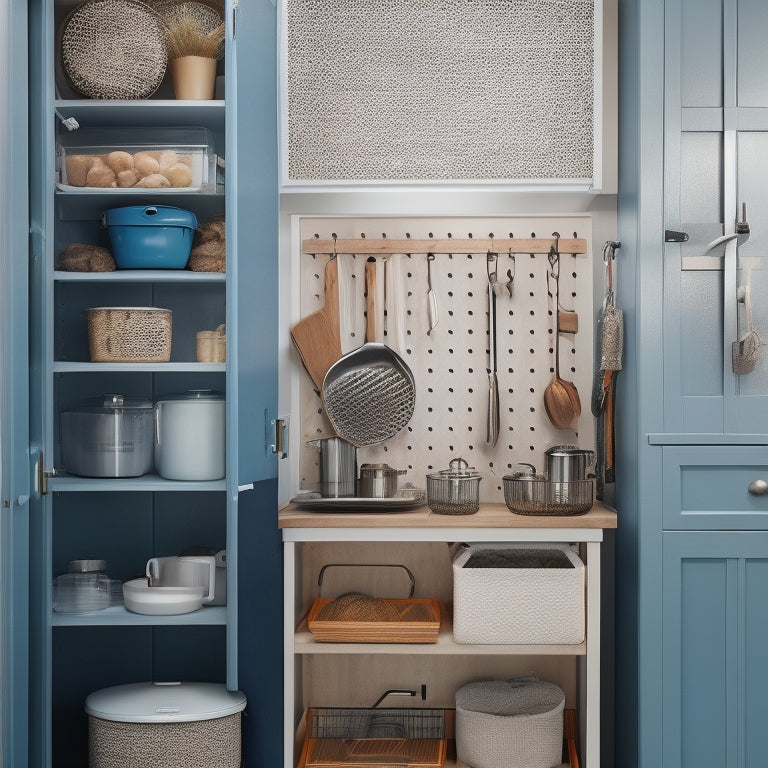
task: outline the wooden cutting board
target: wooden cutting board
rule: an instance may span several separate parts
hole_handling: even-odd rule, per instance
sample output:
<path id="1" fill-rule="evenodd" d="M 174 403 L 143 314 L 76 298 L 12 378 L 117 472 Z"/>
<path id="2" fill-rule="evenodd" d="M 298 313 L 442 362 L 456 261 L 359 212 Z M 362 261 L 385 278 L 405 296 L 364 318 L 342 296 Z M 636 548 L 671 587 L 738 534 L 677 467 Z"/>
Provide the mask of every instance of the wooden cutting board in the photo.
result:
<path id="1" fill-rule="evenodd" d="M 304 365 L 318 391 L 322 389 L 323 380 L 327 371 L 342 355 L 339 320 L 338 260 L 334 256 L 326 264 L 324 278 L 325 283 L 324 306 L 304 318 L 291 328 L 290 333 Z"/>

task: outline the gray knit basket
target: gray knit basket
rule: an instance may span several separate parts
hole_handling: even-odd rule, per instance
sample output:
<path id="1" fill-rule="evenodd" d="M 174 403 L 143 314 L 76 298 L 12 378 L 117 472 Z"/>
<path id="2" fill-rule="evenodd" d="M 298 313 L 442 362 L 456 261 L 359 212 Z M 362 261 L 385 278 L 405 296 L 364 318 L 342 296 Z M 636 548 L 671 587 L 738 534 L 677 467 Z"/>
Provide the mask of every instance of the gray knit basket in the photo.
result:
<path id="1" fill-rule="evenodd" d="M 553 768 L 561 763 L 563 744 L 563 712 L 566 700 L 563 690 L 554 683 L 527 678 L 504 681 L 486 681 L 471 683 L 460 688 L 456 694 L 456 749 L 459 762 L 477 768 Z"/>

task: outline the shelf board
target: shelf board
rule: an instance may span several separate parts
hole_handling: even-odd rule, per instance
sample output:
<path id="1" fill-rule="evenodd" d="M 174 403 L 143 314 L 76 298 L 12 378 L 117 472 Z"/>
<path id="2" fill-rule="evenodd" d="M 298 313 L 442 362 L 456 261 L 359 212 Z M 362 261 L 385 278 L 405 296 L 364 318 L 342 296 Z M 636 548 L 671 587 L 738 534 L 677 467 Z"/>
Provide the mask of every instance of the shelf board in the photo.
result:
<path id="1" fill-rule="evenodd" d="M 49 490 L 57 492 L 120 492 L 124 491 L 141 492 L 217 491 L 226 491 L 226 480 L 206 481 L 183 481 L 169 480 L 153 474 L 149 474 L 134 478 L 89 478 L 74 476 L 56 476 L 48 479 Z"/>
<path id="2" fill-rule="evenodd" d="M 586 641 L 579 644 L 543 644 L 539 645 L 501 644 L 458 644 L 453 638 L 453 626 L 449 615 L 442 609 L 440 628 L 437 643 L 334 643 L 316 642 L 304 619 L 294 635 L 294 653 L 299 655 L 328 654 L 423 655 L 524 655 L 531 656 L 544 655 L 577 656 L 586 654 Z"/>
<path id="3" fill-rule="evenodd" d="M 334 536 L 329 529 L 361 529 L 361 535 L 375 539 L 382 538 L 386 529 L 445 529 L 449 530 L 470 529 L 502 529 L 506 531 L 510 529 L 555 531 L 569 530 L 578 531 L 617 528 L 617 516 L 614 510 L 597 501 L 587 513 L 580 515 L 559 516 L 545 515 L 520 515 L 511 513 L 504 503 L 481 503 L 478 513 L 471 515 L 444 515 L 432 513 L 426 505 L 414 511 L 382 512 L 313 512 L 293 504 L 285 505 L 279 512 L 278 523 L 286 540 L 300 540 L 314 538 L 314 534 L 306 534 L 292 529 L 315 529 L 323 539 L 333 540 Z M 373 528 L 378 532 L 364 533 Z"/>
<path id="4" fill-rule="evenodd" d="M 132 613 L 123 606 L 113 606 L 97 612 L 86 614 L 52 613 L 51 622 L 52 626 L 115 626 L 196 625 L 226 625 L 226 608 L 221 606 L 203 607 L 194 612 L 178 615 L 155 616 Z"/>
<path id="5" fill-rule="evenodd" d="M 53 271 L 54 282 L 123 282 L 160 283 L 164 282 L 175 283 L 222 283 L 226 281 L 226 274 L 215 272 L 199 272 L 188 270 L 125 270 L 109 272 L 83 272 Z"/>
<path id="6" fill-rule="evenodd" d="M 125 126 L 160 125 L 175 126 L 186 123 L 192 125 L 205 125 L 223 131 L 225 120 L 225 100 L 209 100 L 201 101 L 166 99 L 127 100 L 69 99 L 56 99 L 53 106 L 65 117 L 76 117 L 83 127 L 98 126 Z"/>
<path id="7" fill-rule="evenodd" d="M 118 372 L 122 373 L 133 372 L 156 373 L 184 372 L 205 373 L 226 373 L 226 363 L 198 363 L 193 361 L 160 363 L 100 363 L 55 361 L 53 365 L 53 373 L 89 373 Z"/>

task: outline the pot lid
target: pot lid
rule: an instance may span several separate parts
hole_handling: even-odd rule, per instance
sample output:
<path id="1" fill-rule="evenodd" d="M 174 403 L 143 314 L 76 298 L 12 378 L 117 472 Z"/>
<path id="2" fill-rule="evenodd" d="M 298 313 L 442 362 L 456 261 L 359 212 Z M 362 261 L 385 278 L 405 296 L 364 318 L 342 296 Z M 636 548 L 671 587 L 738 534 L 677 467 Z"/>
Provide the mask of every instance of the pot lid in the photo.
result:
<path id="1" fill-rule="evenodd" d="M 115 413 L 127 410 L 151 410 L 153 405 L 151 400 L 142 398 L 130 397 L 115 393 L 107 393 L 102 396 L 85 401 L 80 405 L 74 407 L 68 410 L 79 412 L 98 413 Z"/>
<path id="2" fill-rule="evenodd" d="M 159 397 L 158 401 L 170 402 L 171 401 L 224 401 L 224 395 L 219 391 L 208 389 L 192 389 L 182 393 L 172 394 Z"/>
<path id="3" fill-rule="evenodd" d="M 95 691 L 86 698 L 85 707 L 87 714 L 101 719 L 120 722 L 188 722 L 221 718 L 242 711 L 246 704 L 246 698 L 241 691 L 228 691 L 223 684 L 190 682 L 148 682 L 120 685 Z"/>
<path id="4" fill-rule="evenodd" d="M 587 454 L 591 454 L 593 452 L 588 449 L 582 449 L 574 445 L 558 445 L 550 448 L 545 451 L 545 455 L 550 456 L 563 456 Z"/>
<path id="5" fill-rule="evenodd" d="M 467 462 L 462 458 L 454 458 L 449 463 L 449 468 L 435 473 L 428 474 L 427 477 L 434 479 L 448 479 L 452 478 L 469 479 L 481 479 L 481 475 L 477 472 L 475 468 L 470 468 Z"/>
<path id="6" fill-rule="evenodd" d="M 108 226 L 177 226 L 195 229 L 197 225 L 197 219 L 194 213 L 177 207 L 162 205 L 139 205 L 110 209 L 104 213 L 104 223 Z"/>

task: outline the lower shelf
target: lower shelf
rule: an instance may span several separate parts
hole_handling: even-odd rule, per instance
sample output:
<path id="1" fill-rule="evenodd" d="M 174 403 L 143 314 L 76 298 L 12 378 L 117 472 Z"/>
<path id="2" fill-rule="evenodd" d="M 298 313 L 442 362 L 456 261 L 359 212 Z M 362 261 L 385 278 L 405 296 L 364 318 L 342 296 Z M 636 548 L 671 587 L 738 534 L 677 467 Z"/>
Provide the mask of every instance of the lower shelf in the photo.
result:
<path id="1" fill-rule="evenodd" d="M 51 626 L 135 626 L 160 625 L 226 625 L 226 607 L 222 606 L 204 607 L 190 613 L 175 615 L 147 615 L 130 612 L 122 606 L 114 606 L 89 614 L 52 613 Z"/>

